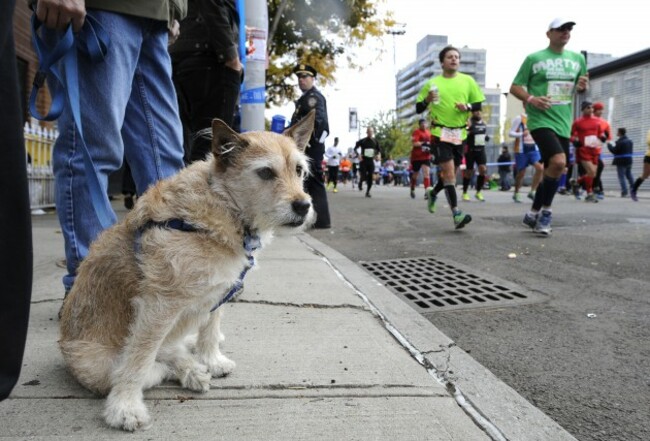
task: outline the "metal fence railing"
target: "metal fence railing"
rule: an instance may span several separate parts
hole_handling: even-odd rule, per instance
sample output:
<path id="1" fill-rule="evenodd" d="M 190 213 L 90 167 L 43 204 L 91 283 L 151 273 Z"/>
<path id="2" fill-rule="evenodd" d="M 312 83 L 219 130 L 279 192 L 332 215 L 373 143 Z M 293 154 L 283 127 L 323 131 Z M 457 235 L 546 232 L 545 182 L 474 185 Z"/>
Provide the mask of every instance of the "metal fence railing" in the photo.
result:
<path id="1" fill-rule="evenodd" d="M 54 177 L 52 167 L 52 152 L 55 139 L 58 135 L 58 131 L 40 127 L 36 124 L 27 122 L 24 127 L 25 152 L 30 202 L 30 208 L 33 210 L 45 208 L 50 208 L 55 206 L 55 200 Z"/>

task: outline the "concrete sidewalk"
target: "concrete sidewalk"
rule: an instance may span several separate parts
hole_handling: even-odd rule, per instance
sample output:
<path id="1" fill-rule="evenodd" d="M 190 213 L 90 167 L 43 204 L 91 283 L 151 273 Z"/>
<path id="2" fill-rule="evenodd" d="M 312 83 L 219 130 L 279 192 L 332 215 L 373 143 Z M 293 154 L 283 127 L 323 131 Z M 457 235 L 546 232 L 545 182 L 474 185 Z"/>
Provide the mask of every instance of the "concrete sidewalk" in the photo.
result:
<path id="1" fill-rule="evenodd" d="M 452 341 L 353 262 L 307 234 L 279 237 L 261 253 L 256 268 L 247 275 L 245 292 L 237 300 L 224 306 L 224 353 L 238 364 L 236 370 L 226 378 L 214 379 L 208 394 L 197 394 L 170 383 L 144 393 L 153 422 L 152 429 L 131 434 L 107 428 L 102 417 L 104 401 L 80 387 L 66 371 L 57 346 L 58 322 L 56 316 L 61 303 L 63 270 L 55 265 L 63 256 L 62 238 L 55 215 L 34 217 L 34 283 L 29 334 L 21 378 L 10 398 L 0 404 L 0 440 L 94 439 L 162 440 L 167 439 L 218 440 L 525 440 L 555 441 L 576 439 L 461 350 Z"/>

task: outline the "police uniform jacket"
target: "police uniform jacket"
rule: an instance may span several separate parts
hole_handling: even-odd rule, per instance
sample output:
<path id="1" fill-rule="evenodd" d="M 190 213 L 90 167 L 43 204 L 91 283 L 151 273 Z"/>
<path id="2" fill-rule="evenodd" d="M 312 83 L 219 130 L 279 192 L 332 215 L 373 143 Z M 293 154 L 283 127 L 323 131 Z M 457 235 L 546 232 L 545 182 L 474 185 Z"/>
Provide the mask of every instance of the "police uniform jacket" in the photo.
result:
<path id="1" fill-rule="evenodd" d="M 325 148 L 323 143 L 318 142 L 325 130 L 329 133 L 329 125 L 325 97 L 318 91 L 316 87 L 313 87 L 305 92 L 295 103 L 296 108 L 291 120 L 290 127 L 297 123 L 308 114 L 311 110 L 316 109 L 314 128 L 306 153 L 311 158 L 320 162 L 322 160 Z"/>

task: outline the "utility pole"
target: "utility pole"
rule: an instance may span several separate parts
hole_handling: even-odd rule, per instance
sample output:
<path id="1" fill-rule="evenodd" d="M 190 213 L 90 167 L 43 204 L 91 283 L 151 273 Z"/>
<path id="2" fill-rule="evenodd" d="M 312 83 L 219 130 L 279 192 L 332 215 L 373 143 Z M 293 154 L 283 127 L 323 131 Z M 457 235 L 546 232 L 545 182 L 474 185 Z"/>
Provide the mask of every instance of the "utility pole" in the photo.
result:
<path id="1" fill-rule="evenodd" d="M 398 117 L 397 116 L 397 105 L 398 101 L 397 84 L 397 78 L 396 55 L 396 36 L 400 35 L 404 35 L 406 32 L 406 24 L 402 23 L 395 23 L 393 27 L 389 28 L 387 33 L 393 36 L 393 75 L 395 79 L 395 106 L 393 107 L 394 111 L 394 118 Z"/>
<path id="2" fill-rule="evenodd" d="M 246 48 L 245 77 L 240 99 L 241 109 L 241 132 L 252 131 L 263 131 L 265 127 L 264 111 L 266 98 L 265 87 L 265 73 L 268 60 L 267 58 L 268 10 L 266 0 L 245 0 Z"/>

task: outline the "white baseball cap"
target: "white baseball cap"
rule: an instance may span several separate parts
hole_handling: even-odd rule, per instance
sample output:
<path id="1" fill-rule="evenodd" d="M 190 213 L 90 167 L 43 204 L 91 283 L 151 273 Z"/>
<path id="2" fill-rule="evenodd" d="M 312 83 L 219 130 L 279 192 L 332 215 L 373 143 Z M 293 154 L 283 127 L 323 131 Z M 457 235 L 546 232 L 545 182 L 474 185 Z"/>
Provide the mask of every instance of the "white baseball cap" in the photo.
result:
<path id="1" fill-rule="evenodd" d="M 556 29 L 561 27 L 564 25 L 572 25 L 572 26 L 576 24 L 574 21 L 568 20 L 561 18 L 555 18 L 549 25 L 548 30 Z"/>

